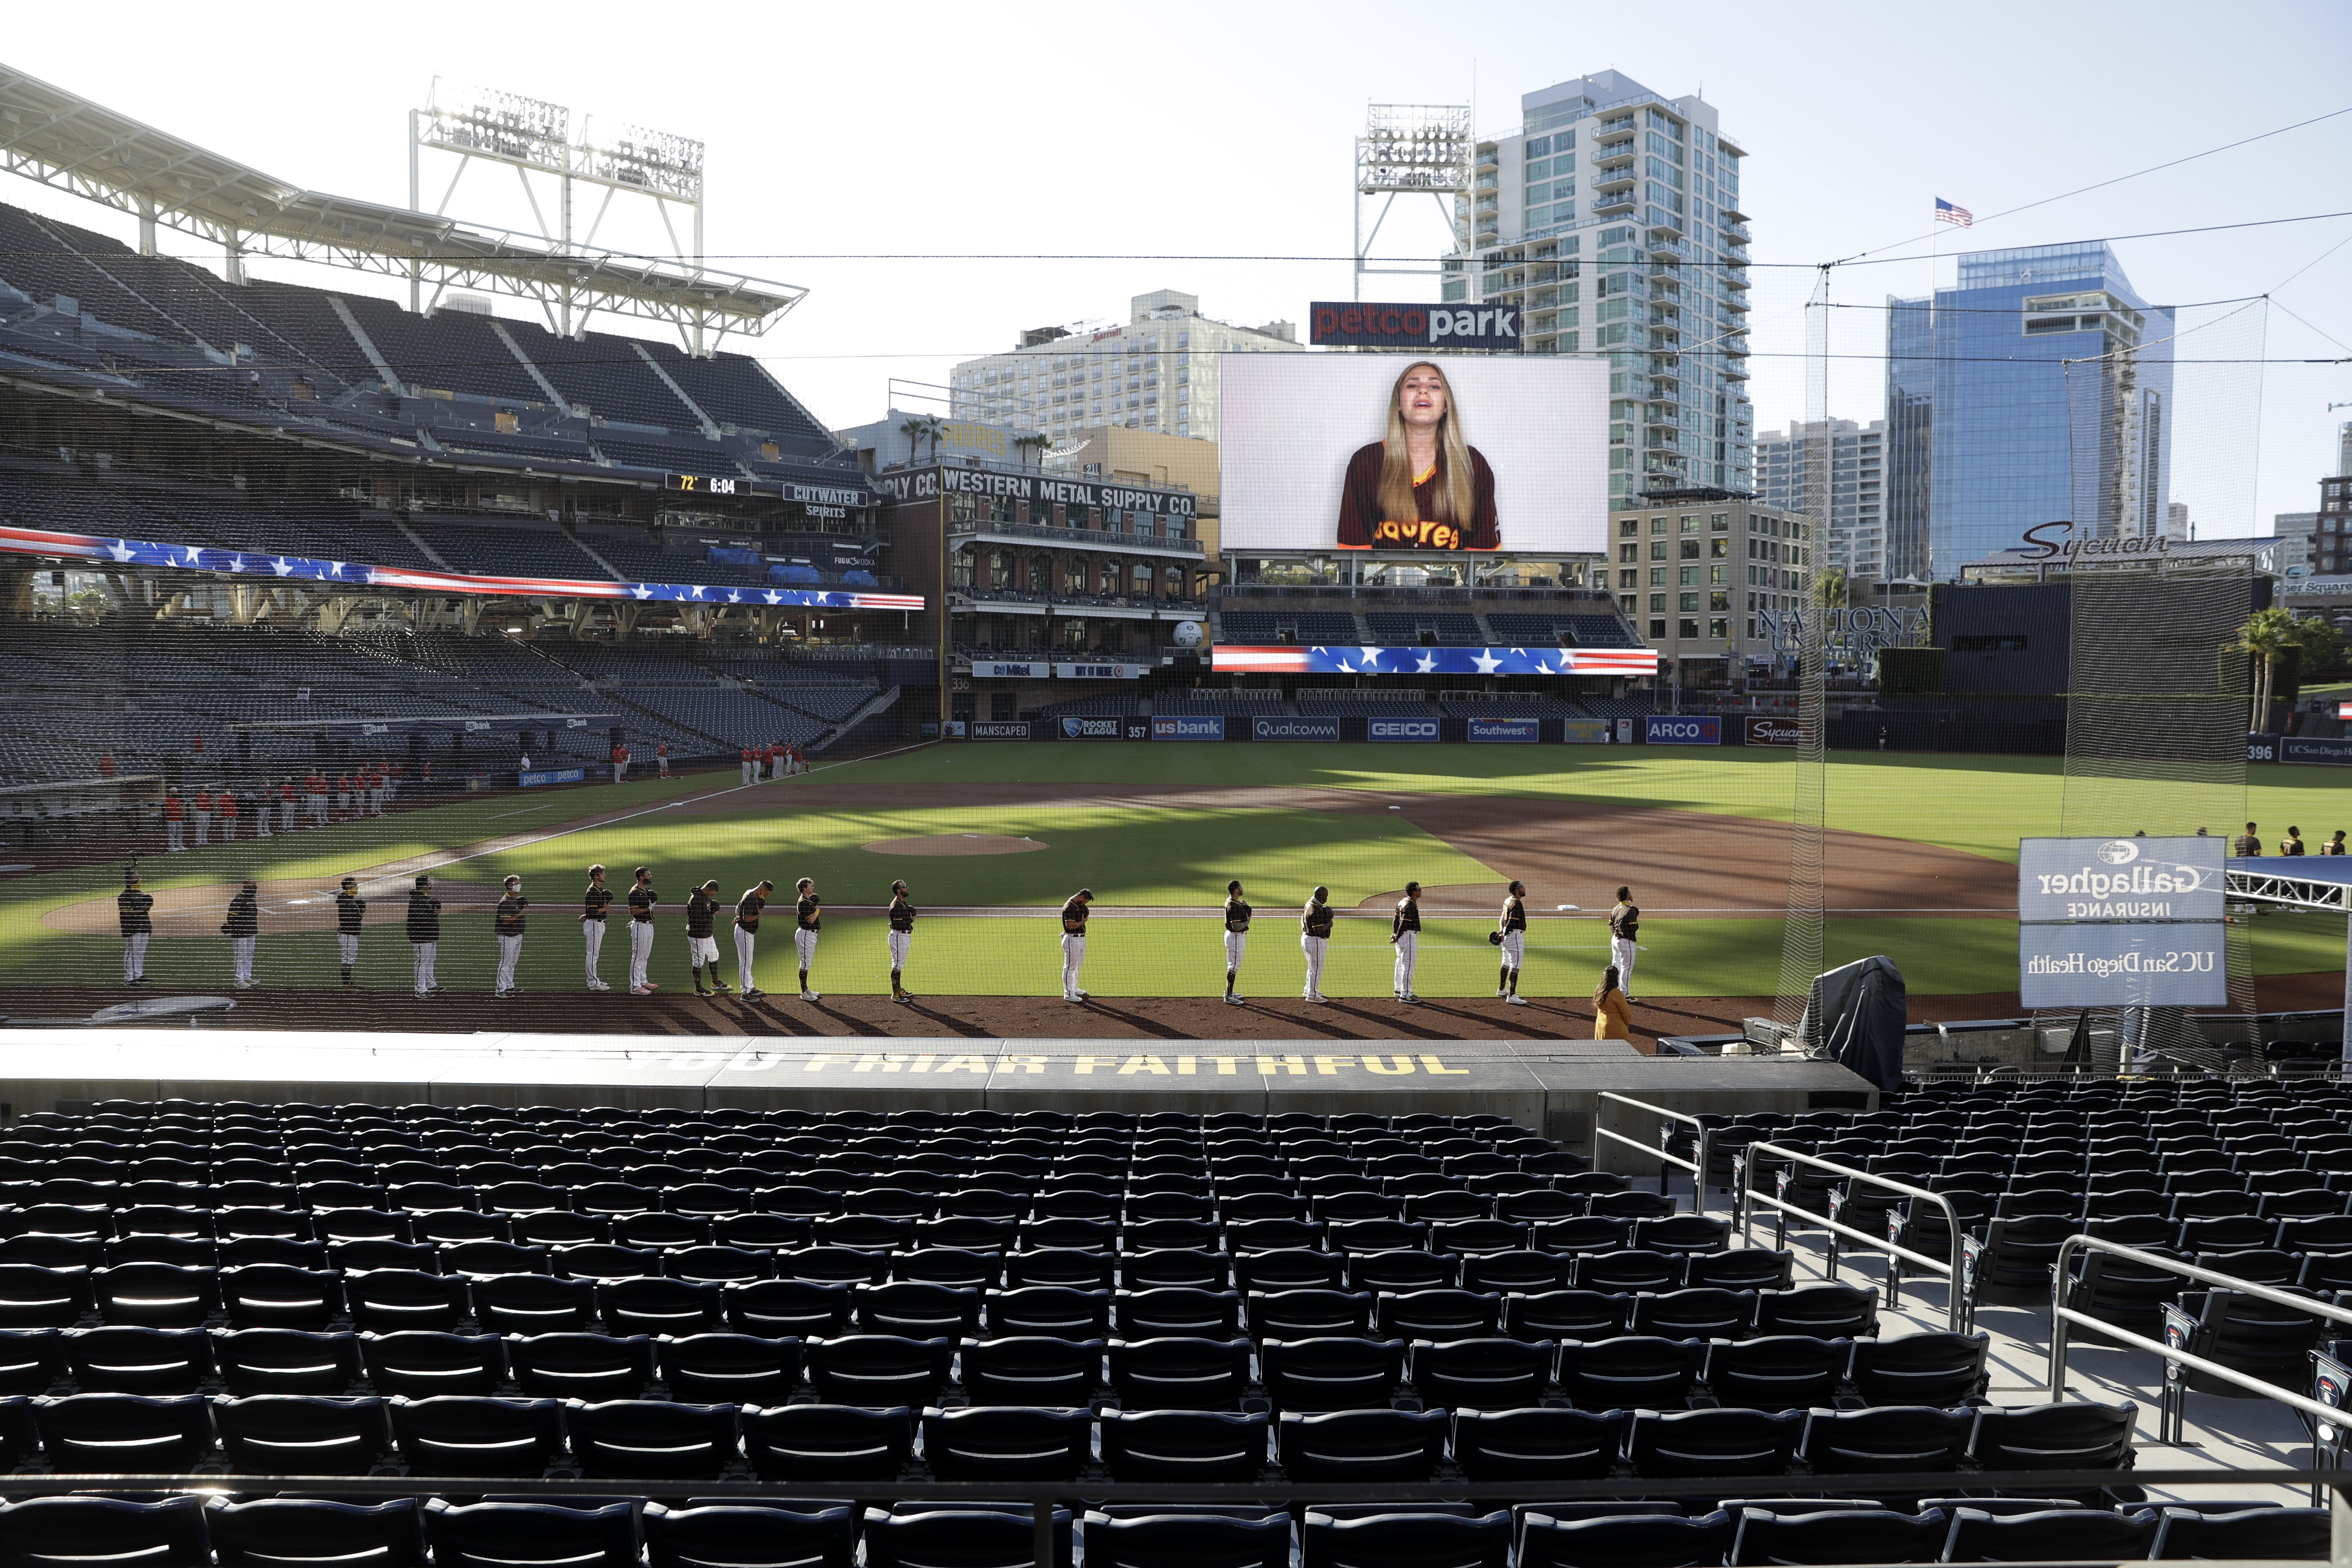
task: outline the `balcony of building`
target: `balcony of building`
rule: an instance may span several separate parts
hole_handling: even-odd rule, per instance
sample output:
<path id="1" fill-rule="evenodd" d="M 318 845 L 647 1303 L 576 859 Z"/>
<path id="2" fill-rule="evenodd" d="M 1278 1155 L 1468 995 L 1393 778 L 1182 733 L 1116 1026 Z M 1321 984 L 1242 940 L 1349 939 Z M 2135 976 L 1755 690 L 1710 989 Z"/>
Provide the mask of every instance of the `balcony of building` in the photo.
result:
<path id="1" fill-rule="evenodd" d="M 981 519 L 950 521 L 947 531 L 950 544 L 992 541 L 1052 543 L 1062 547 L 1181 558 L 1199 558 L 1203 553 L 1201 540 L 1147 535 L 1122 530 L 1096 530 L 1041 523 Z"/>
<path id="2" fill-rule="evenodd" d="M 1678 242 L 1684 237 L 1685 227 L 1683 216 L 1662 209 L 1657 217 L 1646 226 L 1645 229 L 1654 256 L 1662 248 L 1672 248 L 1678 257 L 1686 254 Z"/>
<path id="3" fill-rule="evenodd" d="M 1203 619 L 1207 613 L 1206 602 L 1187 598 L 1112 595 L 959 585 L 950 588 L 950 610 L 1015 615 L 1094 616 L 1114 619 Z"/>
<path id="4" fill-rule="evenodd" d="M 1597 193 L 1622 190 L 1633 185 L 1638 178 L 1633 156 L 1629 153 L 1620 160 L 1604 162 L 1597 166 L 1591 185 Z"/>
<path id="5" fill-rule="evenodd" d="M 1597 196 L 1591 209 L 1596 216 L 1608 216 L 1633 211 L 1637 204 L 1633 187 L 1629 184 L 1623 190 Z"/>

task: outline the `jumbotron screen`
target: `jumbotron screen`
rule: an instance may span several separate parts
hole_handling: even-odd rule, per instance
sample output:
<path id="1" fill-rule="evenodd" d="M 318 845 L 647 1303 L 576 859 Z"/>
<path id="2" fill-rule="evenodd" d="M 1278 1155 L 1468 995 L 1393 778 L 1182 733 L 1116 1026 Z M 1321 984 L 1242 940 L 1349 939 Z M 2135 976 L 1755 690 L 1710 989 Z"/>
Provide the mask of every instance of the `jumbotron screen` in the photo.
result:
<path id="1" fill-rule="evenodd" d="M 1339 353 L 1231 354 L 1223 363 L 1220 428 L 1221 545 L 1232 552 L 1502 552 L 1547 557 L 1603 551 L 1607 514 L 1607 364 L 1596 359 Z"/>

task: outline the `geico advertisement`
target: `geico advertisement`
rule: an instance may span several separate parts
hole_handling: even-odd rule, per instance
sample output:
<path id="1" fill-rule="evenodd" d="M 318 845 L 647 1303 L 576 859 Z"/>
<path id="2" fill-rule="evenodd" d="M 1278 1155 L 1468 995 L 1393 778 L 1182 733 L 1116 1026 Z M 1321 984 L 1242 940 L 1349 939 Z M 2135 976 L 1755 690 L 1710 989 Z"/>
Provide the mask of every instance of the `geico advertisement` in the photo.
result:
<path id="1" fill-rule="evenodd" d="M 2222 923 L 2212 921 L 2151 924 L 2027 924 L 2020 927 L 2020 1004 L 2028 1009 L 2149 1005 L 2214 1006 L 2228 1003 Z"/>

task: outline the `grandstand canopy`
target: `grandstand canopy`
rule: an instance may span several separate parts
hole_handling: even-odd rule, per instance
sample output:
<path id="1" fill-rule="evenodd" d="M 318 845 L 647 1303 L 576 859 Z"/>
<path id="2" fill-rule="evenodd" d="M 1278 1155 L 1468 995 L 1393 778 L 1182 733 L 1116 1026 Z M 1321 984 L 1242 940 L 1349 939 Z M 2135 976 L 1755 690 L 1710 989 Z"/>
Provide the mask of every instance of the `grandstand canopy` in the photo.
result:
<path id="1" fill-rule="evenodd" d="M 152 251 L 152 225 L 170 227 L 220 246 L 230 256 L 247 253 L 339 265 L 424 281 L 435 287 L 488 289 L 584 311 L 597 310 L 757 336 L 804 297 L 804 289 L 675 260 L 576 246 L 562 250 L 547 240 L 470 226 L 425 213 L 304 190 L 0 64 L 0 169 L 141 216 L 143 249 Z"/>

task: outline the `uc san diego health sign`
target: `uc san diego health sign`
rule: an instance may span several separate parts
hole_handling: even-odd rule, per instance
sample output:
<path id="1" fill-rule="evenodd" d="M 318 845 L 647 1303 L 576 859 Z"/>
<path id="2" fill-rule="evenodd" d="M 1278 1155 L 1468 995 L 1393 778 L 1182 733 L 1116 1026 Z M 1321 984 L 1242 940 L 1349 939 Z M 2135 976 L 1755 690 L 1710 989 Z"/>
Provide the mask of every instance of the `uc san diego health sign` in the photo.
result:
<path id="1" fill-rule="evenodd" d="M 2019 863 L 2020 1004 L 2026 1008 L 2226 1005 L 2227 998 L 2223 938 L 2225 841 L 2215 837 L 2021 839 Z"/>

